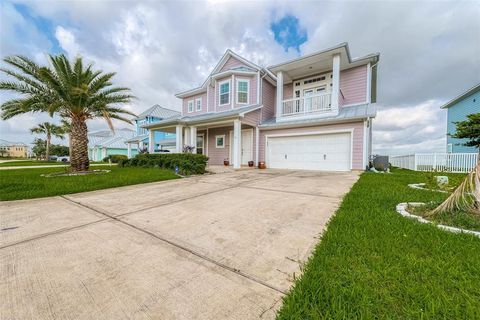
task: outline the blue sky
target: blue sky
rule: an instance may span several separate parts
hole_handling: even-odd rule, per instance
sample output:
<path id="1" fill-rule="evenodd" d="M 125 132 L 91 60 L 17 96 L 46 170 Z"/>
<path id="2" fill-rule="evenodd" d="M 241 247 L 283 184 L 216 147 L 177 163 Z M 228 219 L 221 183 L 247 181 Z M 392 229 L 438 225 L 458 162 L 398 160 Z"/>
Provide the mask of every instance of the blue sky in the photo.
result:
<path id="1" fill-rule="evenodd" d="M 271 29 L 274 34 L 275 41 L 281 45 L 286 51 L 290 48 L 294 48 L 298 52 L 300 52 L 300 46 L 308 40 L 307 29 L 301 28 L 300 23 L 298 18 L 292 15 L 286 15 L 277 21 L 271 22 Z"/>

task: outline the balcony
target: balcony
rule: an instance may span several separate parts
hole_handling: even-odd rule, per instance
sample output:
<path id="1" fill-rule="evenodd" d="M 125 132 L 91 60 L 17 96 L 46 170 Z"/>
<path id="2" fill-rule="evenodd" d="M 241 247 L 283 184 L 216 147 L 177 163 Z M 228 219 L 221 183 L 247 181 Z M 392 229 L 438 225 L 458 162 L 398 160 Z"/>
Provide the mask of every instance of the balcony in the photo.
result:
<path id="1" fill-rule="evenodd" d="M 315 114 L 329 113 L 333 111 L 331 103 L 331 93 L 320 93 L 322 94 L 317 94 L 306 97 L 296 98 L 284 100 L 282 102 L 281 116 L 284 117 Z"/>

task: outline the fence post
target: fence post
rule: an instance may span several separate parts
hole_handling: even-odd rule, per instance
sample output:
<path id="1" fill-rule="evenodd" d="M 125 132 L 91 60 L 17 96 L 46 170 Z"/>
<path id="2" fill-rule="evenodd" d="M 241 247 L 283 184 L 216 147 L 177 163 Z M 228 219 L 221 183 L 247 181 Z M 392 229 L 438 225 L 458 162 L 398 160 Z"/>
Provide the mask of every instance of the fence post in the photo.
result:
<path id="1" fill-rule="evenodd" d="M 437 163 L 437 155 L 438 154 L 434 153 L 433 169 L 433 171 L 436 171 Z"/>
<path id="2" fill-rule="evenodd" d="M 414 171 L 418 171 L 417 168 L 417 155 L 415 152 L 414 157 Z"/>

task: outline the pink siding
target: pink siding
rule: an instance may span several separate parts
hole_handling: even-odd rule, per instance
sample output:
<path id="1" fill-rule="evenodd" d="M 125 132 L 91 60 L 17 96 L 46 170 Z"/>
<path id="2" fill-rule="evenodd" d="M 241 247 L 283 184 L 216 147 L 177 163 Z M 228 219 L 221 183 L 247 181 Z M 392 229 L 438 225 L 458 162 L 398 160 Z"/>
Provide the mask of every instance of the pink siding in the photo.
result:
<path id="1" fill-rule="evenodd" d="M 284 85 L 283 94 L 283 99 L 292 99 L 293 97 L 293 83 L 288 84 Z"/>
<path id="2" fill-rule="evenodd" d="M 224 65 L 219 72 L 222 72 L 230 69 L 239 67 L 243 66 L 247 67 L 246 65 L 237 59 L 231 56 L 230 56 Z"/>
<path id="3" fill-rule="evenodd" d="M 344 98 L 340 97 L 340 105 L 346 105 L 358 103 L 363 103 L 366 101 L 367 79 L 367 65 L 361 66 L 341 71 L 340 78 L 340 89 L 343 94 Z"/>
<path id="4" fill-rule="evenodd" d="M 252 126 L 256 126 L 260 123 L 261 119 L 261 111 L 262 110 L 258 109 L 257 110 L 247 113 L 241 121 Z"/>
<path id="5" fill-rule="evenodd" d="M 214 112 L 215 110 L 215 87 L 213 86 L 209 86 L 208 89 L 208 111 L 210 112 Z"/>
<path id="6" fill-rule="evenodd" d="M 206 93 L 202 93 L 204 94 L 194 95 L 183 99 L 182 104 L 182 115 L 185 116 L 196 115 L 204 113 L 207 111 L 207 102 Z M 189 101 L 197 99 L 200 98 L 202 99 L 202 110 L 200 111 L 196 111 L 196 107 L 194 103 L 194 111 L 189 113 L 188 110 L 188 101 Z"/>
<path id="7" fill-rule="evenodd" d="M 272 118 L 275 117 L 276 94 L 276 90 L 274 86 L 264 79 L 262 83 L 262 101 L 263 105 L 262 110 L 262 119 L 261 117 L 262 122 L 263 122 Z"/>
<path id="8" fill-rule="evenodd" d="M 348 130 L 353 129 L 353 154 L 352 165 L 353 169 L 363 170 L 363 122 L 358 122 L 349 123 L 341 124 L 336 124 L 320 126 L 316 126 L 293 128 L 286 129 L 264 130 L 260 130 L 259 149 L 259 161 L 265 161 L 265 143 L 266 139 L 265 136 L 271 134 L 279 134 L 304 133 L 320 131 Z"/>
<path id="9" fill-rule="evenodd" d="M 229 134 L 230 136 L 230 131 L 234 127 L 223 127 L 219 128 L 210 128 L 208 131 L 208 155 L 209 159 L 208 163 L 211 165 L 219 165 L 223 164 L 224 159 L 230 158 L 229 157 L 230 139 Z M 215 135 L 225 135 L 225 148 L 216 148 L 215 141 Z"/>

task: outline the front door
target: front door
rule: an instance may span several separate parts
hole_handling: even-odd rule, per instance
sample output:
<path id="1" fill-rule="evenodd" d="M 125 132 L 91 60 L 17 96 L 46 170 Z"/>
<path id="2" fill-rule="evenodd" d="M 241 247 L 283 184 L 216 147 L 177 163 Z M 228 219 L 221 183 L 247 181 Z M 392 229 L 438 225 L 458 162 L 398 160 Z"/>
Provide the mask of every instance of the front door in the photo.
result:
<path id="1" fill-rule="evenodd" d="M 248 165 L 248 161 L 253 161 L 253 129 L 243 129 L 241 132 L 241 164 L 244 165 Z M 230 131 L 230 155 L 231 163 L 233 163 L 233 157 L 232 159 L 233 152 L 232 147 L 233 149 L 233 131 Z"/>

